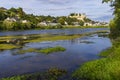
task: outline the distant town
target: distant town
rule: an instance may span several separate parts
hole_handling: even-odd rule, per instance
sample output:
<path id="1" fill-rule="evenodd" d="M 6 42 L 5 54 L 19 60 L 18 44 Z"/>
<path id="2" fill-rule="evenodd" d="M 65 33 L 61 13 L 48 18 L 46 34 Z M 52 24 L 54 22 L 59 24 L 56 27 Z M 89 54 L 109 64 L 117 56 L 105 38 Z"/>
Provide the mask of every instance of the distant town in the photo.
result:
<path id="1" fill-rule="evenodd" d="M 1 7 L 0 10 L 0 30 L 21 30 L 32 29 L 36 28 L 45 29 L 62 28 L 64 26 L 83 26 L 81 27 L 88 26 L 108 26 L 108 24 L 109 23 L 105 22 L 94 21 L 88 18 L 85 13 L 71 13 L 70 15 L 66 16 L 60 16 L 56 17 L 48 15 L 49 16 L 45 16 L 41 15 L 40 16 L 31 14 L 26 14 L 23 10 L 22 8 L 12 8 L 8 9 Z"/>

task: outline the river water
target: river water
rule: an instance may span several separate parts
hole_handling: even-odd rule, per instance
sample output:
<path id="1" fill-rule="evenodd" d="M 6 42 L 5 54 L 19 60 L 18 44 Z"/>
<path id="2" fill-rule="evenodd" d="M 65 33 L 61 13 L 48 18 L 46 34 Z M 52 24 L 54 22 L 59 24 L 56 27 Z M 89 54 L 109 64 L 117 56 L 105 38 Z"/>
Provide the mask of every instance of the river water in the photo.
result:
<path id="1" fill-rule="evenodd" d="M 46 55 L 47 54 L 31 52 L 31 53 L 20 54 L 16 54 L 16 50 L 17 51 L 20 49 L 8 50 L 0 51 L 0 78 L 15 75 L 27 73 L 31 73 L 43 71 L 48 69 L 51 68 L 55 67 L 67 70 L 69 72 L 73 71 L 78 68 L 84 63 L 88 61 L 97 59 L 101 58 L 98 55 L 101 51 L 106 49 L 110 47 L 111 46 L 111 42 L 109 38 L 107 37 L 99 37 L 98 34 L 90 34 L 92 35 L 82 37 L 80 38 L 70 40 L 66 40 L 50 41 L 39 42 L 29 43 L 25 44 L 23 48 L 21 49 L 32 48 L 44 48 L 48 47 L 61 46 L 67 49 L 63 52 L 58 52 Z M 13 32 L 15 31 L 7 32 L 0 32 L 0 36 L 13 35 L 19 35 L 36 34 L 57 34 L 55 35 L 62 34 L 80 34 L 88 32 L 93 32 L 101 30 L 109 30 L 107 29 L 100 28 L 92 29 L 88 28 L 90 29 L 75 29 L 53 30 L 33 30 L 23 31 Z"/>

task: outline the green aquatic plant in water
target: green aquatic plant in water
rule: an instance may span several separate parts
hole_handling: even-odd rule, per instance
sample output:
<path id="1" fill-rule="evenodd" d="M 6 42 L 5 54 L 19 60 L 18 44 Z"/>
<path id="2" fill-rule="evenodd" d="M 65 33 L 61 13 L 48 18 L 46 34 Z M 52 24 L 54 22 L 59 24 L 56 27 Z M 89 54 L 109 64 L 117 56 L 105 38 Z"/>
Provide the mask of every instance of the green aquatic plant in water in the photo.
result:
<path id="1" fill-rule="evenodd" d="M 47 48 L 39 50 L 38 52 L 44 53 L 47 54 L 55 52 L 63 51 L 67 50 L 65 48 L 58 46 L 51 48 Z"/>
<path id="2" fill-rule="evenodd" d="M 102 56 L 106 56 L 107 57 L 97 60 L 93 60 L 95 61 L 88 62 L 83 65 L 73 73 L 73 77 L 77 79 L 78 80 L 120 80 L 120 42 L 118 41 L 119 42 L 114 42 L 112 47 L 105 51 L 101 53 Z"/>
<path id="3" fill-rule="evenodd" d="M 21 46 L 10 44 L 0 44 L 0 50 L 9 50 L 14 49 L 22 47 Z"/>
<path id="4" fill-rule="evenodd" d="M 52 36 L 42 37 L 38 37 L 31 39 L 23 41 L 25 42 L 40 42 L 47 41 L 51 41 L 64 40 L 69 40 L 81 37 L 83 35 L 58 35 L 56 36 Z"/>
<path id="5" fill-rule="evenodd" d="M 30 49 L 22 50 L 17 51 L 18 54 L 23 54 L 29 52 L 37 52 L 38 50 L 34 48 L 28 48 Z"/>
<path id="6" fill-rule="evenodd" d="M 49 54 L 55 52 L 65 51 L 66 49 L 60 46 L 55 46 L 57 47 L 52 47 L 41 49 L 30 48 L 26 50 L 21 50 L 17 52 L 17 53 L 21 54 L 29 52 L 35 52 L 40 53 Z"/>
<path id="7" fill-rule="evenodd" d="M 66 70 L 55 68 L 51 68 L 49 69 L 45 72 L 38 73 L 28 74 L 15 76 L 11 77 L 5 78 L 0 79 L 1 80 L 57 80 L 61 77 L 65 75 L 67 72 Z"/>

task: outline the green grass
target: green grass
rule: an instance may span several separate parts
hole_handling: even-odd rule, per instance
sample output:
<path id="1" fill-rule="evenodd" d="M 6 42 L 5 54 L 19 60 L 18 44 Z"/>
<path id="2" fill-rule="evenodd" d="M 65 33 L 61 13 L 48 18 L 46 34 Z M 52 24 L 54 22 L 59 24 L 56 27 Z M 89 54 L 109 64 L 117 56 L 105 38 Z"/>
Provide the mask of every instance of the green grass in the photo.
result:
<path id="1" fill-rule="evenodd" d="M 97 60 L 96 60 L 86 63 L 83 65 L 73 73 L 73 77 L 77 78 L 79 80 L 120 80 L 120 44 L 119 42 L 115 42 L 113 43 L 114 45 L 112 47 L 107 50 L 102 52 L 100 55 L 102 56 L 106 56 L 107 57 Z"/>
<path id="2" fill-rule="evenodd" d="M 57 36 L 46 34 L 36 34 L 34 35 L 26 35 L 27 39 L 24 40 L 23 38 L 25 36 L 4 36 L 0 37 L 0 42 L 6 42 L 7 40 L 18 39 L 23 39 L 23 40 L 25 43 L 28 42 L 37 42 L 50 41 L 64 40 L 67 40 L 81 37 L 83 35 L 57 35 Z"/>
<path id="3" fill-rule="evenodd" d="M 62 27 L 66 29 L 69 28 L 109 28 L 109 26 L 77 26 L 69 25 L 68 26 L 64 26 Z"/>
<path id="4" fill-rule="evenodd" d="M 9 50 L 19 48 L 22 46 L 19 46 L 11 44 L 0 44 L 0 50 Z"/>
<path id="5" fill-rule="evenodd" d="M 66 74 L 66 71 L 61 69 L 55 68 L 51 68 L 45 72 L 38 73 L 28 74 L 15 76 L 11 77 L 5 78 L 0 79 L 1 80 L 58 80 L 58 79 Z"/>
<path id="6" fill-rule="evenodd" d="M 42 37 L 38 36 L 34 37 L 33 35 L 34 38 L 29 39 L 24 41 L 25 43 L 28 42 L 39 42 L 48 41 L 52 41 L 65 40 L 69 40 L 82 37 L 83 36 L 85 36 L 97 33 L 107 33 L 109 31 L 105 30 L 100 30 L 102 31 L 91 32 L 83 34 L 67 35 L 60 35 L 54 36 L 50 35 Z"/>
<path id="7" fill-rule="evenodd" d="M 51 48 L 47 48 L 39 50 L 38 52 L 44 53 L 47 54 L 55 52 L 63 51 L 67 50 L 65 48 L 58 46 Z"/>
<path id="8" fill-rule="evenodd" d="M 112 46 L 111 48 L 109 48 L 106 50 L 102 51 L 99 55 L 99 56 L 104 57 L 106 57 L 110 55 L 114 49 L 113 48 Z"/>
<path id="9" fill-rule="evenodd" d="M 47 41 L 51 41 L 64 40 L 68 40 L 78 38 L 82 36 L 80 35 L 59 35 L 55 36 L 51 36 L 43 37 L 39 37 L 27 40 L 24 42 L 40 42 Z"/>
<path id="10" fill-rule="evenodd" d="M 66 49 L 60 46 L 55 46 L 57 47 L 53 47 L 41 49 L 30 48 L 26 50 L 22 50 L 18 51 L 19 54 L 23 54 L 29 52 L 35 52 L 40 53 L 49 54 L 55 52 L 65 51 Z"/>
<path id="11" fill-rule="evenodd" d="M 34 48 L 30 48 L 28 49 L 24 50 L 20 50 L 16 53 L 20 54 L 23 54 L 29 52 L 37 52 L 38 50 Z"/>

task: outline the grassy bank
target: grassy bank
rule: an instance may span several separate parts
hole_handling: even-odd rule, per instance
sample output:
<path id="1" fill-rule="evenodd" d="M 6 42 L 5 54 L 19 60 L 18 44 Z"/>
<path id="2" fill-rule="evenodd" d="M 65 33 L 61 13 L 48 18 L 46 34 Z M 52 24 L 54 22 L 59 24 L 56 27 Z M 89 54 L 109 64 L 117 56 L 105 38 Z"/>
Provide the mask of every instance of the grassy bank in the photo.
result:
<path id="1" fill-rule="evenodd" d="M 120 40 L 116 40 L 113 42 L 113 46 L 107 50 L 102 52 L 100 55 L 105 57 L 104 58 L 97 60 L 86 63 L 83 65 L 77 70 L 73 73 L 73 77 L 77 78 L 79 80 L 120 80 Z"/>
<path id="2" fill-rule="evenodd" d="M 69 25 L 67 26 L 63 26 L 64 29 L 71 28 L 109 28 L 109 26 L 77 26 Z"/>
<path id="3" fill-rule="evenodd" d="M 7 31 L 17 31 L 30 30 L 44 30 L 57 29 L 63 29 L 76 28 L 109 28 L 109 26 L 82 26 L 68 25 L 62 25 L 60 26 L 42 26 L 34 28 L 27 29 L 23 29 L 13 30 L 15 29 L 7 30 L 0 30 L 0 31 L 4 31 L 2 32 Z"/>
<path id="4" fill-rule="evenodd" d="M 35 52 L 40 53 L 49 54 L 55 52 L 59 52 L 67 50 L 66 49 L 60 46 L 55 46 L 57 47 L 51 47 L 42 49 L 38 49 L 30 48 L 26 50 L 22 50 L 18 51 L 19 54 L 23 54 L 29 52 Z"/>

